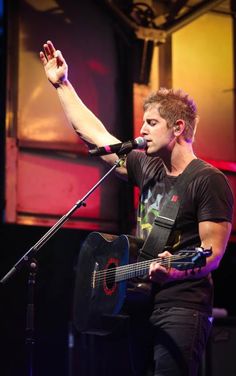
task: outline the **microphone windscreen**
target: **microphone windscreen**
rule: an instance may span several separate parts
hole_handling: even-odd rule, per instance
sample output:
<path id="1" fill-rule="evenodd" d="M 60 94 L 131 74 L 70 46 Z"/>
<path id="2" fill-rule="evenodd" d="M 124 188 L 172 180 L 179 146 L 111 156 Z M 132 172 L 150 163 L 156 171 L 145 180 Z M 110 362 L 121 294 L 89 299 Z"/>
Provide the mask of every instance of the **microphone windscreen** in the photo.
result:
<path id="1" fill-rule="evenodd" d="M 142 137 L 141 136 L 136 138 L 135 137 L 134 143 L 135 141 L 135 145 L 137 146 L 137 149 L 141 149 L 145 148 L 147 144 L 146 140 Z"/>

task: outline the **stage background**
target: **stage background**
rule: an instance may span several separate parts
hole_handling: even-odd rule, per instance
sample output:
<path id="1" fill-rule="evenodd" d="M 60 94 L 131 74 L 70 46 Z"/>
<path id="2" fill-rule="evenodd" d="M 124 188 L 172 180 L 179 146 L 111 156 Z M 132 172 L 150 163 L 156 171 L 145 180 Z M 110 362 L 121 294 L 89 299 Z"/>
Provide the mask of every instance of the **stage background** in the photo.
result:
<path id="1" fill-rule="evenodd" d="M 152 44 L 149 48 L 145 65 L 140 64 L 146 45 L 143 39 L 139 40 L 108 6 L 106 1 L 34 0 L 0 1 L 0 46 L 0 80 L 0 117 L 1 121 L 0 134 L 0 207 L 1 211 L 0 232 L 1 241 L 0 260 L 1 279 L 17 261 L 103 176 L 107 169 L 100 160 L 88 157 L 87 148 L 76 136 L 67 121 L 52 87 L 47 82 L 38 55 L 45 41 L 51 39 L 63 53 L 69 64 L 69 77 L 84 101 L 101 119 L 111 132 L 124 141 L 138 136 L 142 120 L 142 100 L 146 94 L 160 86 L 180 87 L 192 95 L 199 106 L 200 120 L 195 146 L 197 155 L 219 167 L 228 177 L 235 194 L 236 190 L 235 115 L 235 22 L 229 10 L 229 2 L 223 2 L 211 11 L 207 11 L 185 25 L 168 34 L 164 41 Z M 127 338 L 98 339 L 83 337 L 79 342 L 72 324 L 72 307 L 77 260 L 82 243 L 91 231 L 115 233 L 133 233 L 134 227 L 138 193 L 112 175 L 90 196 L 86 207 L 79 208 L 65 224 L 37 253 L 38 269 L 36 277 L 34 302 L 35 322 L 35 376 L 55 375 L 59 376 L 108 375 L 111 369 L 120 375 L 120 364 L 130 373 L 130 365 L 126 350 L 128 345 Z M 26 318 L 28 303 L 28 283 L 29 271 L 26 265 L 0 287 L 1 376 L 24 376 L 28 373 L 29 363 L 26 342 Z M 222 265 L 213 275 L 215 283 L 215 307 L 227 309 L 231 321 L 224 322 L 226 329 L 235 336 L 236 299 L 232 291 L 235 281 L 236 254 L 235 249 L 236 221 L 234 216 L 233 230 Z M 212 346 L 212 352 L 231 352 L 233 341 L 227 339 L 226 347 Z M 101 363 L 100 355 L 107 353 Z M 218 368 L 215 362 L 211 367 Z"/>

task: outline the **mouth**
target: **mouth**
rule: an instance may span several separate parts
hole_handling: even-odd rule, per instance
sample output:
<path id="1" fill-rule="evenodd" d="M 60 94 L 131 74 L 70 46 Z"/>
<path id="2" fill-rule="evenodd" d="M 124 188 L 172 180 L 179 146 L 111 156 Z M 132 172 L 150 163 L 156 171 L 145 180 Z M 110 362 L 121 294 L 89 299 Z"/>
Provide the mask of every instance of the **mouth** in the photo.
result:
<path id="1" fill-rule="evenodd" d="M 149 148 L 151 145 L 151 141 L 149 140 L 145 140 L 146 142 L 145 149 L 143 149 L 147 152 Z"/>

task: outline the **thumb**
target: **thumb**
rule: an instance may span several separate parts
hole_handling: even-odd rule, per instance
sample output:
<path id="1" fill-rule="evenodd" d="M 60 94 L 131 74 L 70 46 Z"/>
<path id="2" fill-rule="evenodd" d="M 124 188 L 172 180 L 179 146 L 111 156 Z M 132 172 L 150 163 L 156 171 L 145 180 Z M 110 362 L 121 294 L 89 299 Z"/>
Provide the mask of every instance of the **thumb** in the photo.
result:
<path id="1" fill-rule="evenodd" d="M 65 60 L 60 50 L 55 50 L 53 56 L 56 58 L 58 58 L 56 59 L 62 63 L 65 63 Z"/>

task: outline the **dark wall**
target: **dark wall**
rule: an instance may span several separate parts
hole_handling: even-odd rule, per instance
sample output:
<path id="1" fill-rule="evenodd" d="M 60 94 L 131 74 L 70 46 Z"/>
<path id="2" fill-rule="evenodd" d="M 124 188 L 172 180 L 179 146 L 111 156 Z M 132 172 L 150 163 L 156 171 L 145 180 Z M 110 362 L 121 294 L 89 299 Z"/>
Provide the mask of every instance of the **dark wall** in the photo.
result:
<path id="1" fill-rule="evenodd" d="M 213 272 L 213 276 L 215 285 L 215 307 L 220 307 L 226 308 L 230 316 L 236 316 L 236 299 L 234 290 L 235 282 L 236 258 L 236 245 L 235 241 L 229 243 L 224 256 L 221 262 L 220 266 L 217 270 Z"/>
<path id="2" fill-rule="evenodd" d="M 71 311 L 73 292 L 74 272 L 81 243 L 87 234 L 85 231 L 61 229 L 37 252 L 38 268 L 36 275 L 34 291 L 34 313 L 35 361 L 38 375 L 68 375 L 68 327 L 71 320 Z M 28 285 L 29 269 L 27 264 L 22 269 L 18 271 L 0 287 L 1 299 L 0 315 L 2 356 L 1 375 L 25 375 L 31 358 L 26 350 L 32 346 L 26 346 L 26 338 L 32 338 L 31 334 L 26 332 L 26 316 L 29 305 L 33 301 L 28 297 L 30 290 Z M 2 244 L 0 258 L 1 279 L 21 257 L 46 233 L 47 229 L 38 227 L 13 225 L 2 225 L 0 231 Z"/>

